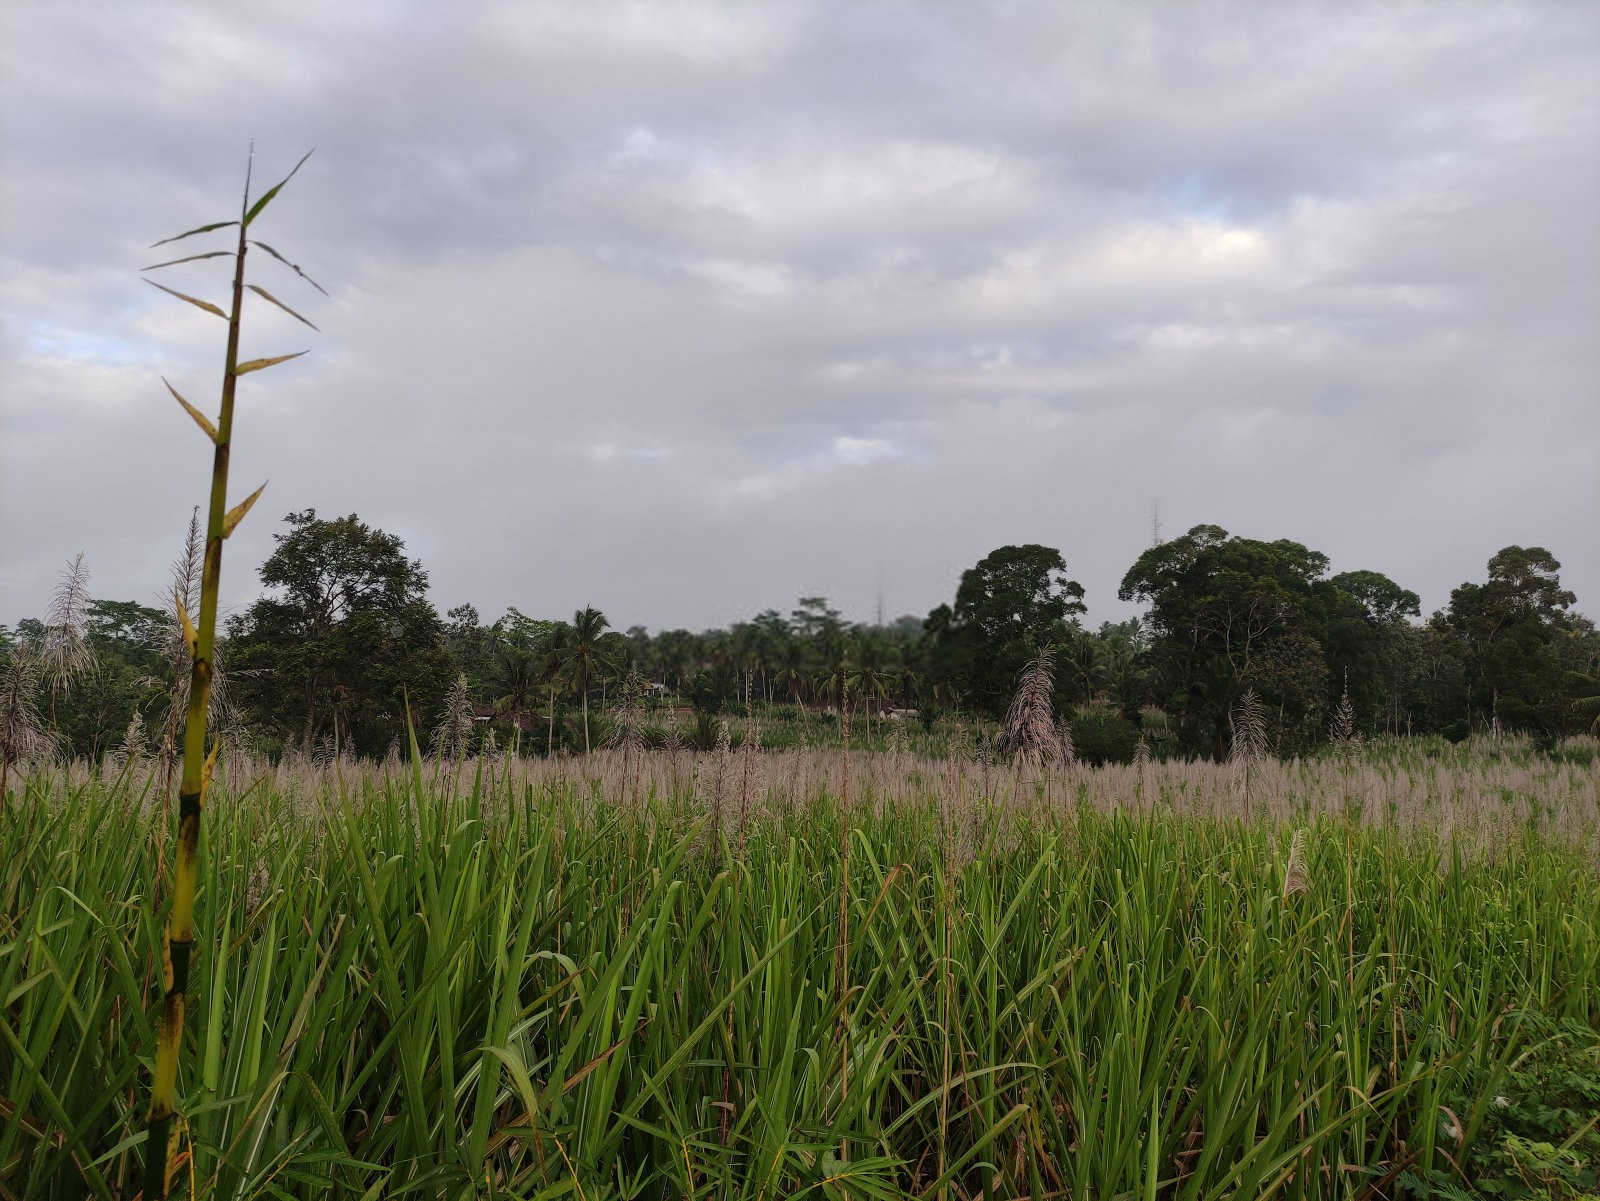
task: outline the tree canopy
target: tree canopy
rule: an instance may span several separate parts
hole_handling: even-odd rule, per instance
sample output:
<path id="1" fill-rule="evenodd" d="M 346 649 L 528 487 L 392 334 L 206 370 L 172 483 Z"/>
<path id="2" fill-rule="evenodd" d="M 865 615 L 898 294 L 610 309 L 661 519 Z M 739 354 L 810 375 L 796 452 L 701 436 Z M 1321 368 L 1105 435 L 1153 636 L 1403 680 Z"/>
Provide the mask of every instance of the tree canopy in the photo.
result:
<path id="1" fill-rule="evenodd" d="M 1009 705 L 1020 671 L 1039 651 L 1067 646 L 1078 632 L 1078 618 L 1085 610 L 1083 586 L 1067 576 L 1067 564 L 1059 551 L 1036 543 L 999 547 L 963 573 L 953 604 L 932 610 L 924 626 L 933 643 L 934 675 L 952 701 L 963 696 L 976 710 L 998 717 Z"/>
<path id="2" fill-rule="evenodd" d="M 1325 741 L 1331 717 L 1345 708 L 1362 733 L 1523 731 L 1547 742 L 1600 721 L 1600 636 L 1560 580 L 1560 563 L 1543 547 L 1508 546 L 1488 559 L 1485 578 L 1457 586 L 1446 607 L 1423 622 L 1418 596 L 1378 571 L 1357 569 L 1331 574 L 1328 556 L 1293 540 L 1257 540 L 1204 524 L 1141 552 L 1122 580 L 1118 596 L 1143 608 L 1137 617 L 1084 630 L 1084 593 L 1059 550 L 1038 544 L 1002 545 L 965 570 L 949 603 L 880 625 L 852 622 L 824 596 L 803 596 L 786 612 L 770 608 L 724 629 L 613 630 L 606 615 L 588 606 L 566 620 L 530 617 L 514 607 L 490 623 L 469 603 L 440 616 L 428 596 L 428 575 L 399 538 L 351 515 L 324 519 L 309 509 L 290 514 L 259 574 L 264 594 L 230 622 L 220 653 L 236 718 L 268 749 L 343 747 L 373 756 L 406 741 L 407 713 L 420 736 L 435 728 L 449 690 L 453 723 L 477 737 L 495 726 L 530 750 L 589 750 L 606 738 L 622 679 L 632 703 L 692 705 L 697 739 L 712 739 L 717 712 L 780 704 L 811 711 L 915 709 L 927 724 L 951 710 L 996 719 L 1005 713 L 1024 665 L 1046 650 L 1054 659 L 1052 705 L 1087 759 L 1130 759 L 1140 740 L 1161 754 L 1222 755 L 1228 750 L 1231 712 L 1246 689 L 1258 699 L 1273 751 L 1297 754 Z M 174 617 L 167 609 L 81 595 L 82 565 L 74 560 L 72 602 L 0 630 L 0 665 L 27 656 L 32 705 L 63 750 L 91 756 L 166 736 L 173 695 Z M 77 665 L 67 676 L 43 670 L 68 650 Z"/>
<path id="3" fill-rule="evenodd" d="M 308 749 L 327 737 L 367 753 L 381 753 L 390 741 L 404 738 L 405 698 L 410 697 L 416 728 L 426 728 L 416 715 L 429 713 L 454 677 L 443 624 L 427 597 L 428 576 L 419 562 L 407 558 L 400 538 L 367 525 L 354 515 L 324 520 L 309 509 L 286 516 L 289 532 L 276 535 L 277 547 L 260 569 L 261 582 L 271 591 L 228 625 L 228 645 L 239 698 L 284 740 L 295 739 Z"/>

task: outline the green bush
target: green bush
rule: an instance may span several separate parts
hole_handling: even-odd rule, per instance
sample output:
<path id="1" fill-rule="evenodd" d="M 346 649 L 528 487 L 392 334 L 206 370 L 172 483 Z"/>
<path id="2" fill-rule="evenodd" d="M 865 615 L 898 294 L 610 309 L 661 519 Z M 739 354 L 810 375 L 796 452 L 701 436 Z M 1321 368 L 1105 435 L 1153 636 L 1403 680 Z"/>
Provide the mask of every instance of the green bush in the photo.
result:
<path id="1" fill-rule="evenodd" d="M 1075 750 L 1080 760 L 1095 766 L 1107 763 L 1132 763 L 1140 732 L 1138 727 L 1109 706 L 1089 705 L 1080 707 L 1070 722 L 1070 727 Z"/>

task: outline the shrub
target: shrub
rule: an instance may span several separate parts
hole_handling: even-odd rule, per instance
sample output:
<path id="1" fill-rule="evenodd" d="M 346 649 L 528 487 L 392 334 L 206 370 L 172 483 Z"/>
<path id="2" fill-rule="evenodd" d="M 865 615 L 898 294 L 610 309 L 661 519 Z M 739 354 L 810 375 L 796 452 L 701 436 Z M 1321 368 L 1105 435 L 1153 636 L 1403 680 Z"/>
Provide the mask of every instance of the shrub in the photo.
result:
<path id="1" fill-rule="evenodd" d="M 1079 759 L 1094 766 L 1110 763 L 1132 763 L 1140 733 L 1139 728 L 1110 706 L 1099 704 L 1080 706 L 1070 721 L 1074 749 Z"/>

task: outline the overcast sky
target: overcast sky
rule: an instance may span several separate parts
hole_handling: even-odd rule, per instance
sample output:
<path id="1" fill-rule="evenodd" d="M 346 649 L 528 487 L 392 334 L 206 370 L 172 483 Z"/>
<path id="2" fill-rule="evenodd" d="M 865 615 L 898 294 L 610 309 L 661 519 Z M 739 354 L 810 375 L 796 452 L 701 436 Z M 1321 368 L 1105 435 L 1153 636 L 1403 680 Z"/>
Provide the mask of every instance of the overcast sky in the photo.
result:
<path id="1" fill-rule="evenodd" d="M 0 27 L 0 622 L 38 613 L 64 560 L 84 550 L 97 595 L 155 601 L 209 471 L 209 448 L 160 383 L 215 408 L 224 327 L 138 281 L 156 238 L 235 213 L 248 139 L 255 138 L 257 180 L 272 183 L 310 146 L 317 153 L 253 229 L 328 287 L 326 300 L 259 254 L 251 276 L 322 327 L 317 335 L 253 298 L 246 307 L 245 354 L 313 353 L 240 383 L 232 494 L 271 484 L 227 550 L 225 600 L 246 604 L 286 511 L 352 512 L 403 537 L 431 574 L 435 603 L 559 616 L 592 602 L 618 624 L 712 626 L 821 592 L 856 618 L 918 612 L 950 598 L 961 571 L 997 545 L 1035 541 L 1061 548 L 1096 620 L 1120 616 L 1116 586 L 1152 535 L 1152 503 L 1168 536 L 1205 521 L 1247 536 L 1302 540 L 1345 569 L 1385 571 L 1436 608 L 1506 543 L 1547 545 L 1591 615 L 1600 598 L 1600 4 L 637 4 L 7 4 Z M 214 260 L 160 272 L 163 282 L 226 304 L 226 268 Z"/>

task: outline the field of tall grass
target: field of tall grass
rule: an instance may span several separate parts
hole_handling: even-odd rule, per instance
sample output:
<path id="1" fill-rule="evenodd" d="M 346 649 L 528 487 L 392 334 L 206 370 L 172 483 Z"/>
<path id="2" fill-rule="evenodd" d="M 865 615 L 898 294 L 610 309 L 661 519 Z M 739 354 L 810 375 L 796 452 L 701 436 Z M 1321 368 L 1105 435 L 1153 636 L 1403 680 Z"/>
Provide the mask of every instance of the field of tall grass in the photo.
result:
<path id="1" fill-rule="evenodd" d="M 1314 762 L 1018 770 L 962 757 L 743 747 L 710 752 L 617 750 L 580 758 L 368 763 L 224 760 L 211 790 L 199 862 L 196 950 L 179 1079 L 177 1190 L 204 1197 L 1072 1197 L 1576 1197 L 1593 1192 L 1600 1099 L 1600 766 L 1592 758 L 1464 749 L 1351 754 Z M 138 1191 L 163 939 L 158 848 L 170 839 L 159 766 L 35 768 L 0 817 L 0 1197 L 131 1197 Z"/>

